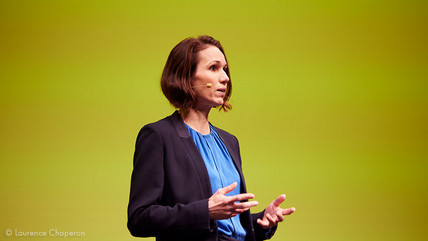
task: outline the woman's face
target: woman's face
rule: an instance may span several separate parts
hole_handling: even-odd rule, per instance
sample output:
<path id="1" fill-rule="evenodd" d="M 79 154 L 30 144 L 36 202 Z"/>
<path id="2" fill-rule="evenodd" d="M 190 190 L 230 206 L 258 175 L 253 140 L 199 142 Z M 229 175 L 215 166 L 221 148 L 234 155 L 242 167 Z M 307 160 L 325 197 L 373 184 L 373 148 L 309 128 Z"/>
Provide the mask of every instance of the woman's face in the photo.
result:
<path id="1" fill-rule="evenodd" d="M 223 54 L 217 47 L 211 45 L 205 49 L 198 52 L 199 61 L 196 67 L 196 71 L 194 75 L 192 84 L 197 97 L 198 104 L 197 108 L 207 110 L 219 106 L 223 104 L 229 78 L 225 71 L 227 68 L 227 63 Z M 213 85 L 210 87 L 206 86 L 209 82 Z"/>

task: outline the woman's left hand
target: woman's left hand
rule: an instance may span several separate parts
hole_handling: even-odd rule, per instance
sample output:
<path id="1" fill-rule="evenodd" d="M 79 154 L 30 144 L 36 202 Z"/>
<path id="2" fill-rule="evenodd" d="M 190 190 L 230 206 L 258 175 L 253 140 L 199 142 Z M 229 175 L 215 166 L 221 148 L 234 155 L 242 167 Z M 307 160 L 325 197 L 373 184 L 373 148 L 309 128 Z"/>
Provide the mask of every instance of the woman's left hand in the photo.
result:
<path id="1" fill-rule="evenodd" d="M 282 209 L 282 208 L 278 206 L 285 200 L 286 196 L 285 194 L 282 194 L 267 206 L 264 213 L 263 219 L 257 219 L 257 223 L 263 228 L 266 229 L 270 229 L 277 225 L 278 223 L 283 221 L 285 219 L 284 215 L 289 215 L 294 212 L 295 212 L 295 208 L 294 207 L 286 209 Z"/>

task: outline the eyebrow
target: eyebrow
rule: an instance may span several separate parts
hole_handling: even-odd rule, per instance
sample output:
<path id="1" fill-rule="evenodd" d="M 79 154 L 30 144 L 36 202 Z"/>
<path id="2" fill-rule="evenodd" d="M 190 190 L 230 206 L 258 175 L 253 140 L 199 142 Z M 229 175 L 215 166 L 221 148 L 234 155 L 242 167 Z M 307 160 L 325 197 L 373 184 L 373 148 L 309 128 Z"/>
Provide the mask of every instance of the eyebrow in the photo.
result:
<path id="1" fill-rule="evenodd" d="M 213 63 L 221 64 L 221 61 L 219 60 L 215 60 L 210 62 L 207 64 L 210 65 Z M 225 65 L 227 68 L 228 64 L 227 61 Z"/>

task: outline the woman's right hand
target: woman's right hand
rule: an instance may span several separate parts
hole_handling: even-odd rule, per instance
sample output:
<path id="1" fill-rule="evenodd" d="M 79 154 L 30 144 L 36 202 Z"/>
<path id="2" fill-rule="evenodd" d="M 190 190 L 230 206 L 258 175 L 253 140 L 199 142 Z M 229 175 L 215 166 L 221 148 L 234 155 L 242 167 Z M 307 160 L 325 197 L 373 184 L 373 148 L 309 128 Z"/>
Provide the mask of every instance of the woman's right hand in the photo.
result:
<path id="1" fill-rule="evenodd" d="M 226 187 L 218 189 L 209 199 L 208 203 L 210 219 L 217 220 L 223 219 L 227 219 L 233 217 L 250 209 L 250 208 L 258 205 L 257 201 L 242 202 L 255 197 L 254 194 L 250 193 L 239 194 L 234 196 L 226 196 L 226 194 L 230 192 L 236 188 L 237 184 L 236 181 L 230 185 Z"/>

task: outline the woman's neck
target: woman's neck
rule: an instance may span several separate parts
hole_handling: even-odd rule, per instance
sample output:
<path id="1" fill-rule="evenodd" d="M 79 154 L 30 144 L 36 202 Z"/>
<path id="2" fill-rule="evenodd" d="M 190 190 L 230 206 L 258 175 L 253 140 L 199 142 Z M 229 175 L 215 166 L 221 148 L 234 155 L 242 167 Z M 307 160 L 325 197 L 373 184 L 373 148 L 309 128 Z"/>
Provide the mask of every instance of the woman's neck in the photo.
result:
<path id="1" fill-rule="evenodd" d="M 202 111 L 190 108 L 185 110 L 180 109 L 179 112 L 184 122 L 193 129 L 198 132 L 204 135 L 210 134 L 210 129 L 208 117 L 209 115 L 209 110 L 207 111 Z"/>

